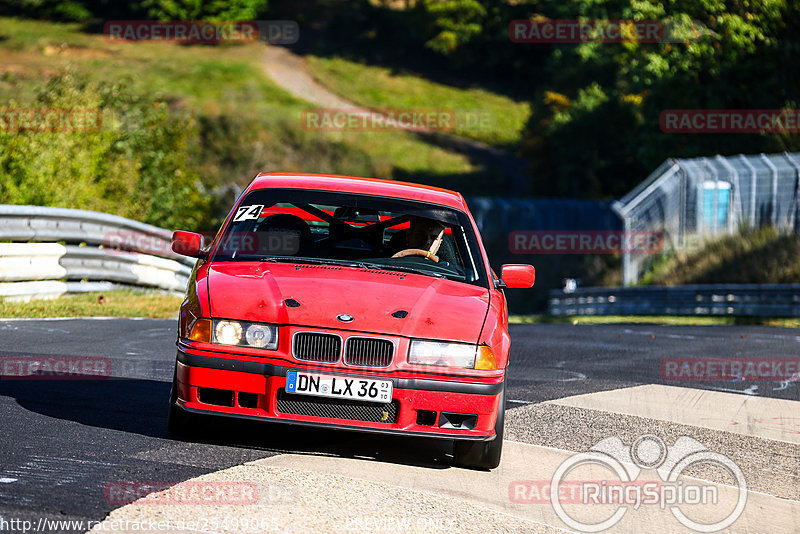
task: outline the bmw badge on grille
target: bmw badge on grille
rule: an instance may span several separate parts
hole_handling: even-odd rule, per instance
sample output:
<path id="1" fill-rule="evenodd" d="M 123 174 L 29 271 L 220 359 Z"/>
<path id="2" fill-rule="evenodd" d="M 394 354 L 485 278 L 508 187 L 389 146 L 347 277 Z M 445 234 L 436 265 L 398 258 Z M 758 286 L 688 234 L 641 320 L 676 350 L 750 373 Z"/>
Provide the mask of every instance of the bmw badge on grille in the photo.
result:
<path id="1" fill-rule="evenodd" d="M 337 319 L 342 322 L 349 323 L 353 321 L 354 317 L 350 315 L 346 314 L 341 314 L 337 316 Z"/>

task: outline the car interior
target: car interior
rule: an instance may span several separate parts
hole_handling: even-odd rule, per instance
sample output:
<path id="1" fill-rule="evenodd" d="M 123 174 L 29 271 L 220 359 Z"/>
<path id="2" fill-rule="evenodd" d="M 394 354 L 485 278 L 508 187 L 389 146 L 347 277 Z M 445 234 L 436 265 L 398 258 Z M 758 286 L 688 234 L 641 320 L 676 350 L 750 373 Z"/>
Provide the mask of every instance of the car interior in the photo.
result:
<path id="1" fill-rule="evenodd" d="M 345 261 L 422 269 L 428 274 L 468 281 L 478 278 L 465 269 L 466 241 L 461 227 L 443 217 L 434 218 L 430 212 L 423 215 L 348 205 L 338 206 L 295 202 L 266 205 L 257 218 L 232 223 L 227 231 L 255 237 L 249 241 L 257 244 L 257 248 L 250 247 L 234 248 L 230 256 L 231 261 L 256 255 L 261 256 Z"/>

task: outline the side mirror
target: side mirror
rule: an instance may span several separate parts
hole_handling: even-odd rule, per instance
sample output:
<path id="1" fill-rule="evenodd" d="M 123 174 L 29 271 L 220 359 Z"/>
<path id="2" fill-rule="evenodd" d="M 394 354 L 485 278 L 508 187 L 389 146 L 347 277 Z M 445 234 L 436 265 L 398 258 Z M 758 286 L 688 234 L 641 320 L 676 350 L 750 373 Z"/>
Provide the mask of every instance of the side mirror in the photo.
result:
<path id="1" fill-rule="evenodd" d="M 502 265 L 501 272 L 501 278 L 506 287 L 511 288 L 529 288 L 533 286 L 535 281 L 535 269 L 532 265 L 516 264 Z"/>
<path id="2" fill-rule="evenodd" d="M 171 247 L 175 253 L 187 256 L 198 258 L 205 257 L 201 252 L 203 238 L 201 234 L 183 231 L 175 231 L 172 236 Z"/>

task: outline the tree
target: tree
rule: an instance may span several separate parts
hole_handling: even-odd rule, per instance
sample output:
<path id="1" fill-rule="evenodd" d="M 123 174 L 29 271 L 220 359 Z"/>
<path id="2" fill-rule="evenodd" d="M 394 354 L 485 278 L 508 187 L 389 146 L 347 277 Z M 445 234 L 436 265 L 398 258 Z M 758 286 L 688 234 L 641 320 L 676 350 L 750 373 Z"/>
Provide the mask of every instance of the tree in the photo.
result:
<path id="1" fill-rule="evenodd" d="M 158 20 L 200 20 L 223 21 L 241 21 L 255 19 L 258 15 L 266 10 L 268 0 L 143 0 L 142 6 L 146 11 L 148 16 Z"/>

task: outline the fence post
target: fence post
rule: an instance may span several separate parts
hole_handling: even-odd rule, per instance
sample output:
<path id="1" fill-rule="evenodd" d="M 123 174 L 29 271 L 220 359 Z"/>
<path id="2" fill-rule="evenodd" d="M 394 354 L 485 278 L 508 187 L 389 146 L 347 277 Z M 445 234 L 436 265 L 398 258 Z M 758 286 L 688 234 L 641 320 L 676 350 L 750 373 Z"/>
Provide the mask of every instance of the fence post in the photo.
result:
<path id="1" fill-rule="evenodd" d="M 800 193 L 800 167 L 788 151 L 784 152 L 785 157 L 790 163 L 795 170 L 794 200 L 793 198 L 794 208 L 791 212 L 792 219 L 791 224 L 792 228 L 795 233 L 798 233 L 798 211 L 800 208 L 800 198 L 797 197 Z"/>
<path id="2" fill-rule="evenodd" d="M 727 159 L 720 155 L 717 155 L 715 159 L 723 166 L 727 169 L 731 176 L 732 189 L 729 196 L 729 210 L 727 220 L 727 233 L 732 234 L 735 232 L 736 226 L 738 223 L 736 216 L 740 210 L 740 204 L 741 200 L 739 196 L 739 178 L 738 171 L 729 163 Z"/>
<path id="3" fill-rule="evenodd" d="M 623 247 L 623 285 L 632 285 L 638 280 L 638 273 L 634 273 L 631 258 L 630 251 Z M 619 216 L 623 223 L 624 236 L 626 239 L 631 228 L 631 222 L 624 205 L 620 201 L 616 201 L 611 204 L 612 210 Z"/>
<path id="4" fill-rule="evenodd" d="M 756 227 L 756 198 L 757 190 L 756 186 L 757 176 L 757 172 L 754 166 L 750 162 L 748 158 L 745 155 L 741 154 L 739 156 L 743 163 L 751 171 L 751 180 L 750 215 L 750 219 L 749 221 L 751 229 Z"/>
<path id="5" fill-rule="evenodd" d="M 635 284 L 638 280 L 638 268 L 635 268 L 633 264 L 630 250 L 623 249 L 623 282 L 626 286 Z M 625 240 L 630 235 L 631 227 L 631 223 L 630 218 L 626 216 L 624 220 L 624 234 Z"/>
<path id="6" fill-rule="evenodd" d="M 778 173 L 777 168 L 765 154 L 761 152 L 760 156 L 766 165 L 770 168 L 772 175 L 772 201 L 771 220 L 773 227 L 777 228 L 777 181 Z"/>
<path id="7" fill-rule="evenodd" d="M 686 232 L 687 204 L 686 204 L 687 190 L 686 192 L 687 184 L 687 180 L 684 168 L 678 162 L 680 177 L 679 189 L 680 187 L 679 226 L 678 247 L 681 249 L 685 248 Z"/>

